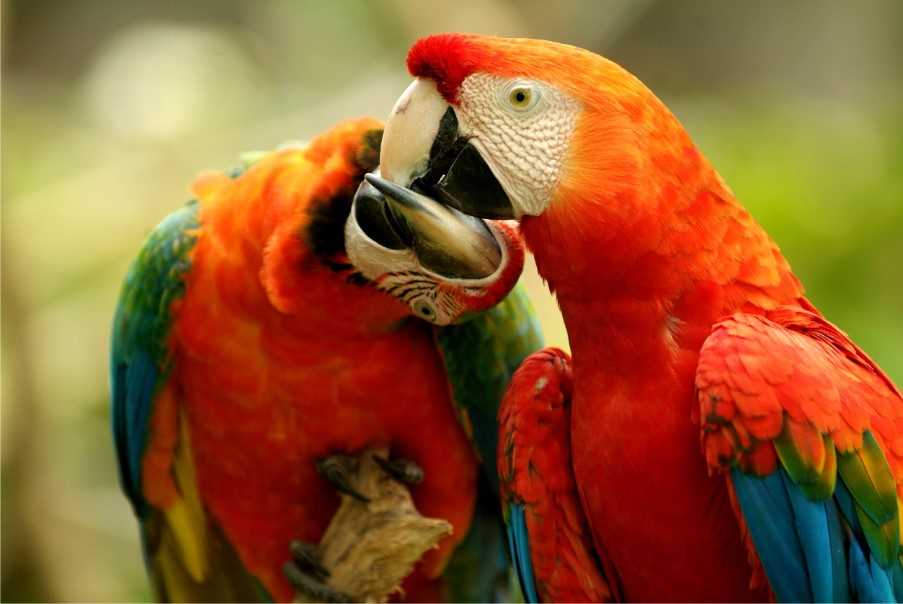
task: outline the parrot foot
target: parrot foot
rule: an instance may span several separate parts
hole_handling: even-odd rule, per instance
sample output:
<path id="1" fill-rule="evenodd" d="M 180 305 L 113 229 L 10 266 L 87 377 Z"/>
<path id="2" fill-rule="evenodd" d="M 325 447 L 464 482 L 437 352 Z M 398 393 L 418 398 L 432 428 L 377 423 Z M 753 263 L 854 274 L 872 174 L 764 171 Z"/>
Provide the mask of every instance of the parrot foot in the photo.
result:
<path id="1" fill-rule="evenodd" d="M 316 462 L 316 466 L 317 472 L 333 485 L 337 490 L 350 496 L 364 503 L 369 503 L 370 499 L 361 493 L 352 486 L 351 478 L 357 470 L 358 462 L 356 458 L 346 455 L 336 454 L 321 459 Z"/>
<path id="2" fill-rule="evenodd" d="M 325 581 L 329 576 L 329 571 L 323 567 L 320 561 L 319 548 L 313 544 L 294 540 L 289 544 L 293 559 L 283 565 L 283 573 L 293 587 L 306 596 L 310 597 L 312 601 L 333 603 L 352 602 L 352 597 L 327 585 Z"/>
<path id="3" fill-rule="evenodd" d="M 424 477 L 424 471 L 419 465 L 410 460 L 402 458 L 398 458 L 391 460 L 375 454 L 371 457 L 383 470 L 397 481 L 407 485 L 415 485 L 421 483 Z"/>

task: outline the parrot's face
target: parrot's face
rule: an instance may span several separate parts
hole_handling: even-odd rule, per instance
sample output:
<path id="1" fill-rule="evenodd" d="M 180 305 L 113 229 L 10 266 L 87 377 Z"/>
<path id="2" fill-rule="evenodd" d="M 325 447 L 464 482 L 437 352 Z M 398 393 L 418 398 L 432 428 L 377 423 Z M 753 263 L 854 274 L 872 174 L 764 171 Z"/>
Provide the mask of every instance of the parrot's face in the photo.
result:
<path id="1" fill-rule="evenodd" d="M 544 82 L 524 77 L 504 77 L 483 73 L 475 73 L 467 77 L 457 90 L 456 104 L 450 104 L 440 93 L 434 80 L 426 78 L 417 78 L 397 101 L 387 122 L 382 150 L 384 176 L 392 182 L 431 194 L 444 203 L 468 213 L 489 218 L 515 218 L 541 214 L 549 205 L 560 178 L 581 106 L 576 99 Z"/>
<path id="2" fill-rule="evenodd" d="M 410 51 L 407 66 L 416 79 L 400 97 L 387 120 L 381 149 L 382 179 L 370 181 L 389 196 L 387 181 L 420 193 L 472 215 L 487 218 L 520 218 L 543 215 L 563 198 L 577 194 L 591 195 L 625 181 L 624 175 L 636 173 L 637 141 L 640 137 L 635 109 L 642 109 L 648 92 L 636 79 L 614 63 L 582 49 L 546 41 L 447 34 L 420 40 Z"/>
<path id="3" fill-rule="evenodd" d="M 378 169 L 366 177 L 354 197 L 345 228 L 345 251 L 356 270 L 382 290 L 407 304 L 414 315 L 438 325 L 447 325 L 499 303 L 514 286 L 523 268 L 524 253 L 523 244 L 515 225 L 499 221 L 484 221 L 443 205 L 431 199 L 400 187 L 389 197 L 370 184 L 371 179 L 381 182 Z"/>

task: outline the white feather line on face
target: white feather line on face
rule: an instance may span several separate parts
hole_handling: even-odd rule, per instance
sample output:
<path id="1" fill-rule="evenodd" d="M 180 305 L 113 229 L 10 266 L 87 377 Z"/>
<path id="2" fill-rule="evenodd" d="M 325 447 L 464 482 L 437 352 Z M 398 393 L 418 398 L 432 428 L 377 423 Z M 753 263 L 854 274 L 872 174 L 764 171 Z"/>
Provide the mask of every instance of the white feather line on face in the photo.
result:
<path id="1" fill-rule="evenodd" d="M 478 73 L 465 78 L 459 90 L 459 106 L 456 111 L 460 130 L 478 150 L 507 194 L 518 217 L 525 215 L 538 215 L 545 211 L 559 183 L 570 141 L 582 106 L 578 101 L 546 83 L 532 80 L 517 80 L 533 87 L 540 97 L 532 108 L 526 111 L 505 107 L 511 80 L 488 74 Z"/>
<path id="2" fill-rule="evenodd" d="M 346 252 L 353 266 L 365 277 L 382 290 L 406 303 L 415 315 L 438 325 L 447 325 L 456 321 L 467 310 L 461 300 L 465 297 L 479 297 L 484 295 L 503 273 L 508 264 L 510 253 L 504 237 L 492 222 L 485 223 L 501 248 L 501 261 L 497 269 L 489 276 L 479 279 L 452 279 L 433 272 L 421 266 L 414 252 L 409 249 L 395 250 L 383 247 L 368 236 L 357 222 L 353 206 L 345 227 L 345 242 Z M 461 292 L 458 296 L 452 295 L 451 291 Z"/>

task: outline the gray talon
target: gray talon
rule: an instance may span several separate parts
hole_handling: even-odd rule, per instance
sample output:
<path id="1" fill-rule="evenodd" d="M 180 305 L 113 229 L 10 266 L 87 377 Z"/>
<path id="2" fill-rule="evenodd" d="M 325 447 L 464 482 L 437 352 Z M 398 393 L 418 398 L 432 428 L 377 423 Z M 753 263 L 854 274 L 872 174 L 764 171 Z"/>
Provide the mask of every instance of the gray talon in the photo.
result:
<path id="1" fill-rule="evenodd" d="M 332 484 L 337 490 L 365 503 L 369 503 L 370 499 L 358 491 L 351 485 L 350 477 L 357 469 L 357 462 L 356 458 L 350 456 L 337 454 L 326 457 L 316 462 L 316 468 L 319 474 Z"/>
<path id="2" fill-rule="evenodd" d="M 293 539 L 290 543 L 290 549 L 296 566 L 303 572 L 309 572 L 321 580 L 327 579 L 330 575 L 329 571 L 322 565 L 320 555 L 319 548 L 314 544 Z"/>
<path id="3" fill-rule="evenodd" d="M 301 570 L 295 562 L 290 561 L 283 565 L 283 572 L 286 577 L 292 586 L 315 601 L 335 603 L 352 602 L 352 597 L 327 585 L 319 579 Z"/>
<path id="4" fill-rule="evenodd" d="M 373 460 L 387 473 L 398 481 L 410 485 L 415 485 L 421 483 L 424 477 L 424 471 L 419 465 L 410 460 L 402 458 L 398 458 L 390 460 L 378 455 L 373 455 Z"/>

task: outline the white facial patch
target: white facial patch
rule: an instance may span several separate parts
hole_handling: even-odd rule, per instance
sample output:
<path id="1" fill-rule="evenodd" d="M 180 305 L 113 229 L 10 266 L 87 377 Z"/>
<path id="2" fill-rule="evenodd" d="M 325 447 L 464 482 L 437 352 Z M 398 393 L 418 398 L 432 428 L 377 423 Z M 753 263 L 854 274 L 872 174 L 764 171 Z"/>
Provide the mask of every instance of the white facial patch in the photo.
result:
<path id="1" fill-rule="evenodd" d="M 464 79 L 459 90 L 459 106 L 456 111 L 460 131 L 480 153 L 509 197 L 517 215 L 539 215 L 546 209 L 559 182 L 570 139 L 574 131 L 581 106 L 579 102 L 548 84 L 533 80 L 511 80 L 487 74 L 474 74 Z"/>

